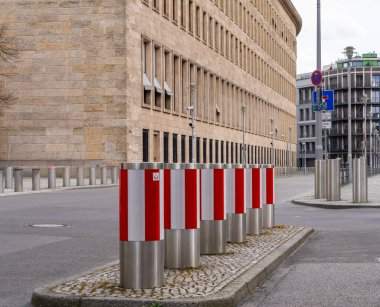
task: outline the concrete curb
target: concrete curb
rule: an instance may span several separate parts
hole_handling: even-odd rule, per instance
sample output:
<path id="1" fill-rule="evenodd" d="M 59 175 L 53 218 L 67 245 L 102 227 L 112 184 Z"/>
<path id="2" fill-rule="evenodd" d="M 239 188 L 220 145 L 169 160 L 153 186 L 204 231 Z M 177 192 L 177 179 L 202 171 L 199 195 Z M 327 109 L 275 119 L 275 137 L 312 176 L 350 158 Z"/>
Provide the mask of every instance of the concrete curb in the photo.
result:
<path id="1" fill-rule="evenodd" d="M 80 296 L 74 296 L 62 295 L 51 293 L 50 289 L 69 280 L 71 280 L 76 277 L 72 277 L 64 281 L 60 281 L 46 287 L 34 290 L 32 298 L 32 305 L 36 307 L 90 307 L 110 306 L 115 307 L 128 306 L 143 306 L 158 303 L 162 306 L 168 307 L 187 306 L 217 307 L 224 306 L 235 306 L 255 290 L 256 286 L 265 279 L 289 256 L 314 233 L 314 229 L 304 229 L 295 235 L 274 251 L 257 263 L 253 265 L 246 271 L 218 292 L 212 295 L 204 297 L 194 298 L 163 300 L 159 301 L 146 299 L 120 298 L 95 298 Z M 96 270 L 102 269 L 98 267 Z"/>
<path id="2" fill-rule="evenodd" d="M 351 204 L 345 201 L 337 201 L 336 203 L 324 201 L 323 203 L 319 202 L 306 201 L 299 198 L 300 199 L 295 199 L 290 202 L 294 203 L 292 204 L 318 208 L 327 209 L 331 209 L 336 210 L 343 209 L 374 208 L 380 208 L 380 205 L 368 203 L 364 204 L 355 204 L 351 203 Z"/>

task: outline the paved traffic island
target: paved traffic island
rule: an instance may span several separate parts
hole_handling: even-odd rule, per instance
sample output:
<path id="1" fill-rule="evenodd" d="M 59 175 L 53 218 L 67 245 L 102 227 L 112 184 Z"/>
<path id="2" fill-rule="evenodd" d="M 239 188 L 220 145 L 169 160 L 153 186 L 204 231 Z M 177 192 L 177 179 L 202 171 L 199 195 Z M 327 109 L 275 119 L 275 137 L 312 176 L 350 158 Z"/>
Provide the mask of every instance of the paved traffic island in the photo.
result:
<path id="1" fill-rule="evenodd" d="M 253 292 L 256 286 L 262 281 L 285 259 L 305 241 L 310 237 L 314 230 L 296 226 L 275 226 L 274 228 L 265 230 L 261 236 L 247 236 L 247 242 L 235 244 L 228 244 L 226 253 L 219 255 L 209 255 L 201 256 L 201 267 L 189 269 L 165 269 L 165 279 L 166 283 L 164 287 L 144 290 L 123 289 L 119 287 L 119 262 L 112 263 L 81 274 L 34 291 L 32 299 L 33 306 L 137 306 L 236 306 L 244 297 Z"/>

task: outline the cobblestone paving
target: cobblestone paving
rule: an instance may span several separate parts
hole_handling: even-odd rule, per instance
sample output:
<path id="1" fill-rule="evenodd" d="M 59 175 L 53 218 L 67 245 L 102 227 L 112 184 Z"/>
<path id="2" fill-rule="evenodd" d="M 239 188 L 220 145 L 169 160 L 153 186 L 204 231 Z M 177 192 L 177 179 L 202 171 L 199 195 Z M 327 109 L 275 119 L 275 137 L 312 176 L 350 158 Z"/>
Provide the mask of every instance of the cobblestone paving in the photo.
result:
<path id="1" fill-rule="evenodd" d="M 217 292 L 262 259 L 303 229 L 302 227 L 288 226 L 278 226 L 269 230 L 265 230 L 263 234 L 259 236 L 247 236 L 247 242 L 239 244 L 228 244 L 226 253 L 222 255 L 201 256 L 201 267 L 192 269 L 165 269 L 165 278 L 166 284 L 164 287 L 145 290 L 139 290 L 123 289 L 118 286 L 119 282 L 119 264 L 113 264 L 98 270 L 93 271 L 76 279 L 57 286 L 51 289 L 52 293 L 93 297 L 123 297 L 153 299 L 187 298 L 203 296 L 213 294 Z"/>

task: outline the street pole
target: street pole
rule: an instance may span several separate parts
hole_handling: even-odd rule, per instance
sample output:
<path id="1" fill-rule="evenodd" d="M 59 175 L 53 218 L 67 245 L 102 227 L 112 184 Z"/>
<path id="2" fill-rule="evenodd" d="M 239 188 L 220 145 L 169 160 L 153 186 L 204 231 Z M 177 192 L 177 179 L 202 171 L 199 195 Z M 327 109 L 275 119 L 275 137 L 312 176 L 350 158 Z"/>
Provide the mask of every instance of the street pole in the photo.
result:
<path id="1" fill-rule="evenodd" d="M 368 97 L 365 93 L 363 96 L 364 110 L 364 141 L 363 139 L 364 147 L 364 157 L 366 160 L 367 161 L 367 103 Z M 367 162 L 365 163 L 368 165 Z"/>
<path id="2" fill-rule="evenodd" d="M 352 123 L 351 116 L 352 118 L 351 103 L 352 105 L 351 98 L 352 95 L 351 90 L 351 60 L 353 56 L 354 50 L 353 46 L 349 46 L 345 48 L 345 55 L 347 56 L 348 60 L 348 71 L 347 69 L 348 75 L 348 153 L 347 157 L 348 167 L 348 181 L 352 183 Z"/>
<path id="3" fill-rule="evenodd" d="M 275 163 L 274 150 L 274 118 L 272 118 L 270 119 L 271 123 L 271 144 L 272 150 L 271 159 L 271 163 L 274 167 Z"/>
<path id="4" fill-rule="evenodd" d="M 196 162 L 195 155 L 195 138 L 196 134 L 195 129 L 195 112 L 196 94 L 196 85 L 193 83 L 190 84 L 191 96 L 191 106 L 187 108 L 190 110 L 192 118 L 191 124 L 192 136 L 192 161 L 190 162 L 194 163 Z"/>
<path id="5" fill-rule="evenodd" d="M 303 147 L 304 159 L 304 164 L 303 162 L 304 166 L 304 174 L 306 174 L 306 142 L 304 142 L 302 143 Z"/>
<path id="6" fill-rule="evenodd" d="M 243 161 L 242 161 L 245 166 L 246 164 L 246 153 L 245 136 L 245 114 L 246 106 L 244 105 L 241 106 L 242 113 L 243 135 Z"/>
<path id="7" fill-rule="evenodd" d="M 317 111 L 315 115 L 316 119 L 316 159 L 318 160 L 322 160 L 323 158 L 322 134 L 322 118 L 321 111 Z M 321 7 L 320 0 L 317 0 L 317 70 L 321 70 L 321 16 Z M 321 94 L 320 93 L 320 88 L 317 88 L 317 103 L 320 103 Z"/>
<path id="8" fill-rule="evenodd" d="M 289 173 L 291 168 L 292 154 L 291 148 L 292 142 L 291 144 L 292 140 L 291 136 L 292 130 L 292 126 L 289 126 L 289 144 L 288 161 L 288 173 Z"/>

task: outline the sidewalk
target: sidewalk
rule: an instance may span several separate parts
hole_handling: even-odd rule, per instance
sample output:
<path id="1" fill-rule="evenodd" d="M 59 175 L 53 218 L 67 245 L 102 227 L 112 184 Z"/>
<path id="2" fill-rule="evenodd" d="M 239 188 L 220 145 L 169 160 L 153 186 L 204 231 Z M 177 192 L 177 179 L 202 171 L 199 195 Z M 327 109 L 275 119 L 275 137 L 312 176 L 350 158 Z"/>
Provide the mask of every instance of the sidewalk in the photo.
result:
<path id="1" fill-rule="evenodd" d="M 352 184 L 345 185 L 341 189 L 341 201 L 329 201 L 321 199 L 314 199 L 314 191 L 310 192 L 292 200 L 293 204 L 301 205 L 317 207 L 329 209 L 339 209 L 362 208 L 380 208 L 380 175 L 376 175 L 368 178 L 368 203 L 352 203 Z"/>
<path id="2" fill-rule="evenodd" d="M 119 287 L 119 263 L 115 262 L 41 288 L 34 290 L 32 301 L 33 306 L 45 307 L 72 306 L 91 306 L 95 307 L 104 306 L 189 306 L 235 306 L 245 297 L 254 291 L 255 287 L 266 278 L 272 272 L 313 233 L 313 229 L 291 226 L 278 226 L 267 230 L 261 236 L 248 236 L 248 241 L 241 244 L 228 244 L 227 253 L 220 255 L 207 255 L 201 256 L 201 266 L 197 268 L 177 269 L 165 269 L 165 277 L 166 283 L 165 287 L 143 290 L 124 289 Z"/>
<path id="3" fill-rule="evenodd" d="M 96 185 L 89 185 L 89 178 L 84 178 L 84 186 L 77 186 L 77 179 L 73 178 L 70 179 L 70 187 L 63 187 L 63 179 L 57 176 L 56 183 L 56 188 L 52 189 L 48 189 L 48 178 L 44 177 L 40 178 L 40 190 L 36 191 L 32 191 L 32 177 L 23 177 L 23 192 L 16 192 L 12 189 L 4 189 L 4 193 L 0 193 L 0 197 L 9 196 L 30 194 L 51 192 L 75 189 L 89 189 L 98 188 L 115 187 L 119 184 L 111 184 L 111 179 L 108 177 L 107 184 L 103 185 L 101 183 L 101 179 L 96 179 Z"/>

